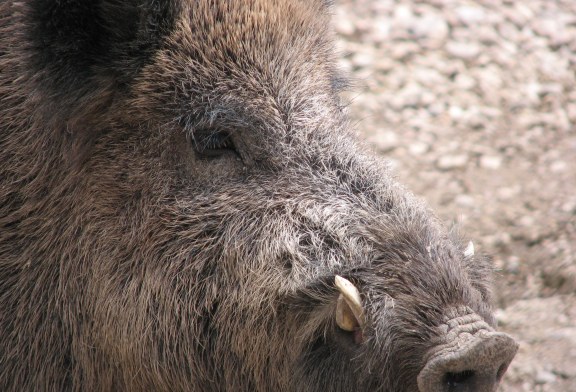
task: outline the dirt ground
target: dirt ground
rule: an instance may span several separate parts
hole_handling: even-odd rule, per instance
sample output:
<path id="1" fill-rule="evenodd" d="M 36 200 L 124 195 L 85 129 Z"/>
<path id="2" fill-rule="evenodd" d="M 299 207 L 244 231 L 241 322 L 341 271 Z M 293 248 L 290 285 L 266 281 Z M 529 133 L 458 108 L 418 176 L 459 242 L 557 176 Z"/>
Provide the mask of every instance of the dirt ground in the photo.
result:
<path id="1" fill-rule="evenodd" d="M 491 254 L 497 269 L 496 294 L 497 315 L 501 329 L 513 335 L 520 342 L 520 349 L 505 378 L 500 391 L 576 391 L 576 127 L 576 0 L 355 0 L 339 0 L 334 10 L 334 26 L 338 34 L 342 68 L 352 73 L 355 86 L 345 98 L 350 102 L 349 110 L 358 130 L 375 150 L 390 159 L 400 181 L 426 200 L 445 221 L 457 223 L 480 252 Z"/>

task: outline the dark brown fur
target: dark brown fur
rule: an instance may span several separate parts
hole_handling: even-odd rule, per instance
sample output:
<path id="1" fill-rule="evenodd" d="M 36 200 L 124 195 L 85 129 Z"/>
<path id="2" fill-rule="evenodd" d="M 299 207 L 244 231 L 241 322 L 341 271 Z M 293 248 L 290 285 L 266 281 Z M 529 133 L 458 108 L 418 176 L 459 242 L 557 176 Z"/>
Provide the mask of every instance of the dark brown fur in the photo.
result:
<path id="1" fill-rule="evenodd" d="M 334 64 L 327 3 L 312 0 L 172 1 L 106 1 L 90 2 L 33 0 L 22 3 L 5 1 L 0 6 L 0 391 L 122 390 L 153 391 L 413 391 L 426 353 L 433 345 L 446 308 L 465 304 L 493 324 L 488 297 L 489 266 L 483 259 L 462 257 L 462 243 L 444 231 L 422 203 L 393 181 L 383 164 L 356 146 L 337 94 L 344 83 Z M 346 277 L 361 288 L 368 321 L 363 344 L 358 345 L 334 324 L 334 308 L 338 294 L 333 285 L 335 273 Z M 232 135 L 234 145 L 209 158 L 200 155 L 202 136 L 217 130 Z"/>

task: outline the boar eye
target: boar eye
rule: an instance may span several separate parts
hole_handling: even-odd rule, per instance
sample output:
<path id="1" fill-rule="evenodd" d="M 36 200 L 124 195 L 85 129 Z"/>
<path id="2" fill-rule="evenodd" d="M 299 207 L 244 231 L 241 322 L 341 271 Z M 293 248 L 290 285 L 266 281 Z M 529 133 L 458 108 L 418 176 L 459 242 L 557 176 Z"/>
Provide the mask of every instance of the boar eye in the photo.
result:
<path id="1" fill-rule="evenodd" d="M 194 132 L 192 139 L 192 144 L 195 151 L 200 157 L 207 158 L 217 158 L 229 152 L 237 153 L 233 140 L 229 133 L 218 129 L 201 129 Z"/>

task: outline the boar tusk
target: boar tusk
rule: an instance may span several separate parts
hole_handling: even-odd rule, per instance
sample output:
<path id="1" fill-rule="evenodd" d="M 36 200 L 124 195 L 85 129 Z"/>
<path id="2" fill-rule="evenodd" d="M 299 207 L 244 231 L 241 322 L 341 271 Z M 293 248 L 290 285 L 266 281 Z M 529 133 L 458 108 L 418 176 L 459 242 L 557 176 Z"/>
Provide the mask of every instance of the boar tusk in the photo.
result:
<path id="1" fill-rule="evenodd" d="M 336 321 L 339 327 L 347 331 L 352 331 L 358 328 L 362 328 L 364 324 L 364 313 L 359 292 L 357 288 L 348 280 L 337 275 L 335 277 L 335 284 L 341 294 L 338 299 L 336 313 Z"/>
<path id="2" fill-rule="evenodd" d="M 337 300 L 336 317 L 336 322 L 339 328 L 343 330 L 351 332 L 357 330 L 359 327 L 359 323 L 352 311 L 346 302 L 344 297 L 341 293 Z"/>
<path id="3" fill-rule="evenodd" d="M 473 256 L 475 252 L 473 243 L 474 242 L 470 241 L 467 246 L 465 250 L 464 251 L 464 255 L 465 257 L 469 257 Z"/>

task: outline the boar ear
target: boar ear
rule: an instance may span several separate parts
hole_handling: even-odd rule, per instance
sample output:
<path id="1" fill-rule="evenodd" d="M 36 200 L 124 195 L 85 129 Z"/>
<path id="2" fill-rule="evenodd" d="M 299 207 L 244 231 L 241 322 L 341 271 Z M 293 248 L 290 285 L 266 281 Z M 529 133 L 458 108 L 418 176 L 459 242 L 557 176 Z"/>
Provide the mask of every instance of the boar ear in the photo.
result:
<path id="1" fill-rule="evenodd" d="M 163 35 L 168 34 L 173 27 L 177 12 L 176 8 L 171 1 L 139 0 L 32 0 L 30 4 L 30 25 L 29 36 L 32 42 L 33 54 L 33 65 L 37 71 L 48 74 L 51 81 L 57 84 L 57 91 L 67 90 L 89 82 L 96 76 L 103 74 L 114 77 L 120 82 L 125 81 L 149 59 Z"/>
<path id="2" fill-rule="evenodd" d="M 359 291 L 351 282 L 344 278 L 337 275 L 335 278 L 335 284 L 340 293 L 337 303 L 336 312 L 336 324 L 342 329 L 346 331 L 354 331 L 363 328 L 365 321 L 364 312 Z"/>

